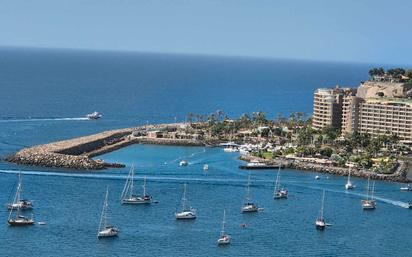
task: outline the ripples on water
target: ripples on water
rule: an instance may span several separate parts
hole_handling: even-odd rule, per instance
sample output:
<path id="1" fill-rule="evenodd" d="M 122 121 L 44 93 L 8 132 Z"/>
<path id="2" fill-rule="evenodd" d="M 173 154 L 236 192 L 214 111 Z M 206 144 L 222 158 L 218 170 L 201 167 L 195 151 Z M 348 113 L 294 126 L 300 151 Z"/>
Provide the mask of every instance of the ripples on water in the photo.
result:
<path id="1" fill-rule="evenodd" d="M 252 196 L 264 210 L 256 214 L 241 214 L 240 209 L 245 193 L 245 183 L 249 173 L 237 168 L 236 154 L 228 154 L 217 148 L 192 148 L 136 145 L 102 156 L 109 161 L 119 161 L 129 164 L 135 164 L 138 179 L 136 189 L 140 191 L 141 177 L 148 176 L 148 190 L 159 203 L 148 206 L 120 206 L 119 198 L 128 169 L 120 169 L 78 174 L 50 170 L 40 171 L 29 167 L 24 172 L 24 196 L 34 199 L 36 221 L 46 221 L 48 225 L 25 228 L 10 228 L 5 224 L 0 227 L 0 236 L 3 252 L 14 253 L 18 256 L 25 252 L 18 246 L 25 243 L 33 250 L 24 256 L 45 255 L 53 256 L 62 252 L 71 255 L 96 255 L 185 256 L 255 256 L 372 256 L 386 255 L 408 256 L 410 247 L 406 239 L 409 233 L 411 211 L 398 206 L 408 201 L 410 194 L 399 191 L 399 185 L 377 181 L 376 190 L 378 205 L 376 211 L 366 212 L 361 210 L 360 201 L 364 194 L 365 180 L 353 178 L 357 187 L 354 191 L 346 192 L 343 187 L 346 178 L 322 175 L 322 180 L 313 180 L 316 173 L 282 170 L 282 183 L 291 191 L 288 200 L 272 200 L 273 187 L 276 171 L 252 171 Z M 96 240 L 96 231 L 106 185 L 110 187 L 110 220 L 121 229 L 119 237 L 112 240 Z M 198 210 L 198 220 L 183 222 L 175 221 L 173 214 L 178 207 L 183 183 L 188 183 L 188 197 L 191 205 Z M 10 197 L 16 178 L 16 170 L 2 168 L 0 201 L 6 203 Z M 320 207 L 321 191 L 326 188 L 325 216 L 332 225 L 322 232 L 316 231 L 313 224 Z M 233 236 L 231 246 L 221 248 L 216 246 L 223 209 L 227 211 L 227 232 Z M 191 164 L 187 167 L 179 167 L 178 162 L 184 155 Z M 207 162 L 210 168 L 208 172 L 203 171 L 202 164 Z M 0 218 L 6 220 L 8 211 L 2 210 Z M 242 223 L 247 223 L 247 228 L 239 228 Z"/>

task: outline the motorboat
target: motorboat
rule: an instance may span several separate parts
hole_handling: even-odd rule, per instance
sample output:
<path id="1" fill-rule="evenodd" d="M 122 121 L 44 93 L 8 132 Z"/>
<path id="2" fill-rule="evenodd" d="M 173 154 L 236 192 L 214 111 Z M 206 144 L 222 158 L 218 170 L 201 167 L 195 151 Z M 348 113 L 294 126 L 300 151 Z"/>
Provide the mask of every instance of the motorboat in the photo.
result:
<path id="1" fill-rule="evenodd" d="M 177 220 L 186 219 L 196 219 L 197 215 L 196 210 L 193 208 L 188 206 L 188 201 L 186 197 L 187 186 L 188 185 L 184 184 L 184 188 L 183 195 L 181 201 L 182 207 L 181 211 L 175 213 L 175 217 Z"/>
<path id="2" fill-rule="evenodd" d="M 408 185 L 400 188 L 401 191 L 412 191 L 412 187 L 409 183 Z"/>
<path id="3" fill-rule="evenodd" d="M 184 160 L 181 160 L 179 164 L 181 166 L 188 166 L 188 161 Z"/>
<path id="4" fill-rule="evenodd" d="M 144 182 L 142 186 L 143 190 L 141 195 L 136 195 L 134 191 L 134 166 L 132 166 L 129 172 L 121 197 L 121 203 L 124 204 L 151 204 L 152 200 L 152 198 L 146 191 L 146 177 L 144 178 Z"/>
<path id="5" fill-rule="evenodd" d="M 223 150 L 226 152 L 239 152 L 239 148 L 238 147 L 228 146 L 230 147 L 225 147 Z"/>
<path id="6" fill-rule="evenodd" d="M 315 222 L 315 225 L 316 229 L 320 230 L 324 230 L 326 226 L 326 223 L 324 217 L 324 206 L 325 194 L 325 190 L 323 190 L 322 201 L 320 212 L 320 213 Z"/>
<path id="7" fill-rule="evenodd" d="M 108 204 L 108 187 L 106 190 L 105 199 L 104 201 L 98 229 L 97 238 L 103 238 L 114 237 L 118 235 L 119 231 L 117 227 L 108 224 L 108 219 L 107 214 L 109 205 Z"/>
<path id="8" fill-rule="evenodd" d="M 316 177 L 315 175 L 315 180 L 319 180 L 320 178 L 321 177 L 317 175 Z"/>
<path id="9" fill-rule="evenodd" d="M 210 170 L 209 169 L 209 168 L 208 164 L 204 164 L 203 166 L 203 170 L 206 171 Z"/>
<path id="10" fill-rule="evenodd" d="M 101 118 L 102 116 L 99 112 L 95 111 L 94 112 L 86 115 L 86 118 L 90 120 L 96 120 Z"/>

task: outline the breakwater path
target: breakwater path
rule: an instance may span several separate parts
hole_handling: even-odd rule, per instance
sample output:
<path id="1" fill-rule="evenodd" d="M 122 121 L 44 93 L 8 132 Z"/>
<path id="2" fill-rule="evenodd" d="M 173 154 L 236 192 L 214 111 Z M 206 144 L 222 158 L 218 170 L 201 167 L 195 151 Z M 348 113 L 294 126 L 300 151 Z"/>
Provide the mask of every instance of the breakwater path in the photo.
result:
<path id="1" fill-rule="evenodd" d="M 13 155 L 6 158 L 7 161 L 23 165 L 49 167 L 63 168 L 81 170 L 97 170 L 104 169 L 108 167 L 124 167 L 124 164 L 114 163 L 108 163 L 103 160 L 94 160 L 93 157 L 107 153 L 135 143 L 171 145 L 185 145 L 192 146 L 204 145 L 199 141 L 190 139 L 160 138 L 153 137 L 148 136 L 148 131 L 162 128 L 166 125 L 152 125 L 143 127 L 119 129 L 108 131 L 86 136 L 34 146 L 22 149 Z M 167 124 L 168 128 L 179 125 L 177 124 Z"/>

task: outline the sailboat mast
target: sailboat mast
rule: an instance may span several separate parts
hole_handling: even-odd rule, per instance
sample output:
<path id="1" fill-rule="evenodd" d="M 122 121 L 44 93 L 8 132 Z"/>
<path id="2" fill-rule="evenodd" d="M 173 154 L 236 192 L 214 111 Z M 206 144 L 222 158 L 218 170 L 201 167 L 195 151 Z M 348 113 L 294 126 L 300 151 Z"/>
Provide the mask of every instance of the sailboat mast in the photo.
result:
<path id="1" fill-rule="evenodd" d="M 105 199 L 104 206 L 104 227 L 108 226 L 107 225 L 107 216 L 108 200 L 108 188 L 107 186 Z"/>
<path id="2" fill-rule="evenodd" d="M 323 190 L 322 202 L 320 214 L 322 215 L 320 215 L 323 220 L 324 210 L 324 204 L 325 194 L 325 190 Z"/>
<path id="3" fill-rule="evenodd" d="M 246 199 L 249 203 L 250 199 L 250 175 L 249 173 L 247 185 L 247 190 Z"/>
<path id="4" fill-rule="evenodd" d="M 184 190 L 182 200 L 182 210 L 183 212 L 186 208 L 186 186 L 187 186 L 185 182 L 184 186 Z"/>
<path id="5" fill-rule="evenodd" d="M 280 173 L 280 165 L 279 167 L 275 183 L 274 195 L 279 189 L 279 185 Z"/>
<path id="6" fill-rule="evenodd" d="M 223 236 L 225 232 L 224 230 L 225 226 L 225 208 L 223 214 L 222 228 L 221 232 L 221 236 Z"/>
<path id="7" fill-rule="evenodd" d="M 367 184 L 367 193 L 366 191 L 367 195 L 367 200 L 369 200 L 369 191 L 370 177 L 368 177 Z"/>
<path id="8" fill-rule="evenodd" d="M 131 175 L 130 190 L 130 198 L 132 198 L 134 189 L 134 167 L 132 167 Z"/>
<path id="9" fill-rule="evenodd" d="M 373 181 L 372 186 L 371 196 L 371 200 L 375 199 L 374 198 L 374 195 L 375 181 Z"/>
<path id="10" fill-rule="evenodd" d="M 351 169 L 349 169 L 349 171 L 347 183 L 349 184 L 350 183 Z"/>
<path id="11" fill-rule="evenodd" d="M 146 195 L 146 176 L 144 177 L 143 192 L 143 197 L 147 196 Z"/>

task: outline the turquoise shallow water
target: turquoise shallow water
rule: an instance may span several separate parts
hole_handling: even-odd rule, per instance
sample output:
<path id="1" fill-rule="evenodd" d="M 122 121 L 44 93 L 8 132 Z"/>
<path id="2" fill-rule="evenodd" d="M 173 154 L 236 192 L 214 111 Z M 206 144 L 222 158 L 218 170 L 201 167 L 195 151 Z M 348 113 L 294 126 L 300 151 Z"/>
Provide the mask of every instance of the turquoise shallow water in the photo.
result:
<path id="1" fill-rule="evenodd" d="M 314 180 L 315 173 L 285 170 L 281 177 L 291 193 L 287 201 L 275 201 L 271 198 L 276 171 L 252 172 L 252 195 L 265 211 L 255 215 L 242 215 L 240 211 L 248 173 L 238 169 L 237 155 L 225 153 L 220 149 L 150 146 L 136 145 L 102 156 L 105 160 L 135 165 L 139 176 L 148 176 L 148 189 L 159 203 L 151 206 L 121 206 L 118 200 L 129 168 L 86 173 L 75 173 L 65 170 L 18 166 L 0 161 L 0 205 L 7 203 L 13 193 L 18 169 L 24 172 L 24 195 L 34 200 L 37 221 L 46 221 L 47 225 L 28 228 L 10 228 L 6 225 L 7 211 L 0 207 L 0 256 L 264 256 L 410 256 L 411 211 L 400 206 L 412 198 L 412 194 L 399 192 L 399 184 L 377 182 L 378 209 L 372 212 L 362 212 L 360 204 L 366 181 L 355 178 L 356 190 L 349 194 L 342 189 L 346 178 L 332 176 L 328 179 Z M 370 65 L 283 60 L 264 60 L 245 58 L 233 58 L 51 50 L 15 49 L 0 48 L 0 158 L 27 146 L 113 129 L 151 123 L 182 121 L 188 112 L 207 114 L 219 109 L 235 117 L 247 112 L 262 110 L 270 117 L 297 111 L 312 113 L 312 93 L 315 88 L 339 84 L 355 86 L 366 77 Z M 110 219 L 122 230 L 118 239 L 97 241 L 96 234 L 99 216 L 106 186 L 110 188 Z M 178 205 L 184 183 L 188 183 L 189 200 L 200 214 L 195 222 L 176 222 L 173 215 Z M 319 211 L 322 188 L 327 190 L 325 215 L 332 226 L 322 233 L 314 230 L 314 221 Z M 216 244 L 224 207 L 227 212 L 227 231 L 234 237 L 230 247 L 218 248 Z M 83 120 L 84 115 L 95 110 L 102 112 L 104 117 L 96 122 Z M 188 158 L 190 165 L 184 168 L 177 166 L 180 158 Z M 209 163 L 210 170 L 205 174 L 202 168 L 204 163 Z M 246 230 L 239 227 L 242 223 L 248 223 Z"/>
<path id="2" fill-rule="evenodd" d="M 347 256 L 409 256 L 410 245 L 407 239 L 410 233 L 412 210 L 400 207 L 396 201 L 407 202 L 412 196 L 399 191 L 399 185 L 382 182 L 376 183 L 376 195 L 381 198 L 375 211 L 363 212 L 360 205 L 366 183 L 363 179 L 353 179 L 357 189 L 347 194 L 343 187 L 346 178 L 330 176 L 328 180 L 324 174 L 321 180 L 314 180 L 316 173 L 287 170 L 282 171 L 282 182 L 290 190 L 290 198 L 276 201 L 271 198 L 276 171 L 252 171 L 252 196 L 264 211 L 256 214 L 241 214 L 240 209 L 245 193 L 245 185 L 249 172 L 238 169 L 237 154 L 229 154 L 218 148 L 182 147 L 136 145 L 102 156 L 106 160 L 135 164 L 139 186 L 143 176 L 147 176 L 149 192 L 159 203 L 148 206 L 121 206 L 119 199 L 129 168 L 85 174 L 49 173 L 39 172 L 29 168 L 24 176 L 24 194 L 35 201 L 35 219 L 47 221 L 47 225 L 27 228 L 11 228 L 6 225 L 0 227 L 0 240 L 3 244 L 2 252 L 11 253 L 15 256 L 32 256 L 20 245 L 25 244 L 33 255 L 54 256 L 64 253 L 73 256 L 126 256 L 130 255 L 149 256 Z M 96 240 L 96 231 L 106 185 L 110 190 L 110 220 L 121 229 L 119 237 L 112 240 Z M 198 210 L 198 220 L 177 223 L 173 215 L 178 206 L 184 182 L 188 184 L 188 197 L 191 205 Z M 326 189 L 325 215 L 328 223 L 334 224 L 321 233 L 314 228 L 314 221 L 320 209 L 321 189 Z M 223 209 L 227 211 L 227 232 L 232 235 L 232 244 L 227 247 L 217 247 L 216 242 L 219 234 Z M 4 173 L 1 177 L 2 192 L 0 201 L 6 203 L 16 179 L 16 175 Z M 180 168 L 178 164 L 183 157 L 189 161 L 189 166 Z M 4 209 L 0 214 L 0 220 L 6 220 L 7 213 Z M 209 172 L 203 172 L 203 163 L 209 163 Z M 241 223 L 247 223 L 247 228 L 240 228 Z"/>

